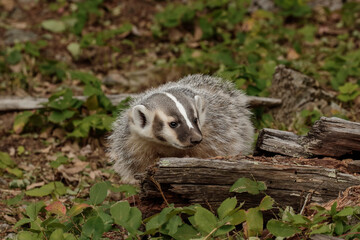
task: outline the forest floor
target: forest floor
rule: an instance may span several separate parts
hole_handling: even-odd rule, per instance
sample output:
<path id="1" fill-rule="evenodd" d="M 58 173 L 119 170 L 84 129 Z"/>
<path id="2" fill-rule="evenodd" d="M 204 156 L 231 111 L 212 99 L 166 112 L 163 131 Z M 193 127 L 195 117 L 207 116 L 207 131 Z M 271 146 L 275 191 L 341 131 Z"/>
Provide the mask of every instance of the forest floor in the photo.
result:
<path id="1" fill-rule="evenodd" d="M 275 26 L 285 24 L 266 12 L 259 11 L 241 24 L 236 24 L 227 32 L 214 25 L 210 26 L 201 21 L 190 27 L 177 23 L 185 20 L 176 17 L 173 23 L 170 15 L 165 22 L 158 17 L 158 25 L 154 24 L 155 14 L 166 9 L 167 1 L 141 0 L 106 1 L 84 1 L 89 12 L 81 13 L 81 6 L 71 1 L 50 1 L 0 0 L 0 35 L 3 39 L 0 43 L 0 68 L 0 96 L 35 97 L 48 97 L 65 87 L 70 89 L 74 95 L 83 95 L 84 81 L 75 80 L 70 77 L 70 70 L 89 72 L 102 81 L 101 90 L 106 94 L 130 93 L 142 91 L 169 81 L 173 81 L 186 74 L 194 72 L 213 73 L 220 69 L 229 69 L 224 75 L 236 78 L 235 84 L 250 94 L 265 96 L 269 95 L 268 89 L 276 64 L 287 64 L 319 79 L 319 86 L 351 99 L 341 102 L 341 106 L 349 111 L 346 117 L 352 120 L 359 120 L 359 111 L 351 110 L 360 107 L 358 71 L 353 70 L 360 65 L 360 54 L 349 54 L 360 45 L 360 33 L 351 32 L 356 26 L 344 26 L 339 26 L 342 18 L 340 11 L 329 13 L 320 7 L 310 20 L 313 24 L 297 23 L 291 15 L 287 26 L 291 31 L 286 33 L 278 29 L 282 36 L 272 50 L 266 50 L 271 44 L 272 34 L 267 38 L 256 39 L 257 46 L 247 46 L 246 61 L 230 56 L 229 50 L 221 48 L 224 43 L 230 50 L 233 44 L 244 44 L 244 37 L 240 34 L 236 35 L 236 31 L 249 33 L 249 39 L 263 30 L 257 29 L 256 21 L 263 22 L 263 29 L 266 29 L 266 20 Z M 50 201 L 52 196 L 38 197 L 22 196 L 23 205 L 15 208 L 5 202 L 27 190 L 34 189 L 56 181 L 62 182 L 68 189 L 68 195 L 58 197 L 64 204 L 69 203 L 75 198 L 86 198 L 89 194 L 90 186 L 99 181 L 109 181 L 116 184 L 122 183 L 119 177 L 112 169 L 106 153 L 108 133 L 80 138 L 68 138 L 69 131 L 66 124 L 50 124 L 34 131 L 17 131 L 14 127 L 14 121 L 21 111 L 0 112 L 0 151 L 8 154 L 16 165 L 10 170 L 1 169 L 0 182 L 0 239 L 18 231 L 11 226 L 23 217 L 25 203 L 39 200 Z M 256 115 L 257 127 L 275 127 L 280 126 L 263 116 Z M 127 191 L 109 194 L 109 200 L 117 201 L 126 198 L 127 194 L 135 190 L 129 187 Z M 312 109 L 303 117 L 309 126 L 319 117 L 317 109 Z M 302 37 L 308 42 L 303 44 L 296 40 L 298 32 L 294 30 L 301 25 Z M 143 212 L 160 210 L 162 206 L 142 206 Z M 342 59 L 327 55 L 332 48 L 336 48 L 336 54 L 346 54 Z M 318 71 L 313 62 L 326 62 L 329 66 Z M 234 62 L 257 67 L 244 69 L 232 67 Z M 62 22 L 46 24 L 46 20 L 59 18 Z M 347 82 L 352 83 L 348 90 L 338 90 Z M 84 21 L 84 27 L 72 23 L 74 18 L 79 22 Z M 166 36 L 157 36 L 159 25 Z M 203 20 L 206 13 L 199 13 L 196 17 Z M 349 64 L 347 69 L 338 67 L 340 61 L 344 65 Z M 98 111 L 79 110 L 89 115 Z M 131 203 L 138 202 L 138 198 L 130 198 Z M 107 235 L 111 239 L 117 239 L 116 236 Z M 31 114 L 36 115 L 38 111 L 32 110 Z M 175 26 L 167 29 L 166 24 Z M 280 50 L 282 43 L 287 47 Z M 303 133 L 300 127 L 296 132 Z M 321 56 L 317 51 L 322 48 Z M 201 63 L 201 67 L 193 67 Z M 342 72 L 336 75 L 336 71 Z"/>

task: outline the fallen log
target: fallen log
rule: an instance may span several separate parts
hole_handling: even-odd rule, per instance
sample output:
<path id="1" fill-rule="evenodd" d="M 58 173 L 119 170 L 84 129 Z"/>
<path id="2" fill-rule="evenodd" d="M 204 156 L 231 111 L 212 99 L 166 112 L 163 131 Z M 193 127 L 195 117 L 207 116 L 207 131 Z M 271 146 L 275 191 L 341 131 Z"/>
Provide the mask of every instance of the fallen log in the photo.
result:
<path id="1" fill-rule="evenodd" d="M 296 157 L 326 156 L 335 157 L 340 157 L 345 155 L 352 156 L 353 159 L 360 159 L 360 123 L 353 122 L 334 117 L 330 118 L 325 117 L 321 117 L 321 119 L 315 123 L 309 132 L 306 136 L 298 136 L 295 134 L 290 132 L 271 129 L 262 129 L 259 135 L 255 150 L 255 155 L 260 155 L 279 154 L 287 156 Z"/>
<path id="2" fill-rule="evenodd" d="M 184 158 L 164 158 L 159 161 L 154 168 L 150 168 L 145 175 L 141 175 L 141 197 L 146 200 L 157 201 L 164 196 L 168 202 L 182 204 L 199 203 L 213 207 L 217 206 L 227 197 L 236 195 L 240 201 L 246 201 L 246 207 L 257 206 L 263 195 L 257 195 L 229 193 L 229 189 L 238 178 L 245 177 L 265 182 L 267 186 L 266 194 L 272 196 L 277 202 L 283 206 L 290 206 L 299 211 L 307 197 L 308 202 L 320 204 L 328 201 L 337 197 L 339 193 L 348 187 L 360 184 L 360 178 L 340 171 L 339 170 L 315 166 L 288 164 L 283 164 L 268 158 L 268 162 L 264 162 L 256 161 L 256 158 L 246 157 L 237 157 L 230 159 L 206 159 Z"/>

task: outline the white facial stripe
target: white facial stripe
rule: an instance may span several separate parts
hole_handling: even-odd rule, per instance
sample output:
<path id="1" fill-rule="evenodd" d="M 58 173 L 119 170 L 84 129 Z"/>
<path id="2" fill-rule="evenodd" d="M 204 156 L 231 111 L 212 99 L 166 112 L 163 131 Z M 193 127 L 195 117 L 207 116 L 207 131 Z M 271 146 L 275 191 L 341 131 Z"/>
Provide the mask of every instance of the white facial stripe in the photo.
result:
<path id="1" fill-rule="evenodd" d="M 187 113 L 186 115 L 186 111 L 182 104 L 176 99 L 176 97 L 169 93 L 166 93 L 165 91 L 165 93 L 169 98 L 175 102 L 176 106 L 181 114 L 182 114 L 189 128 L 194 128 L 192 124 L 191 125 L 191 121 L 188 118 Z"/>

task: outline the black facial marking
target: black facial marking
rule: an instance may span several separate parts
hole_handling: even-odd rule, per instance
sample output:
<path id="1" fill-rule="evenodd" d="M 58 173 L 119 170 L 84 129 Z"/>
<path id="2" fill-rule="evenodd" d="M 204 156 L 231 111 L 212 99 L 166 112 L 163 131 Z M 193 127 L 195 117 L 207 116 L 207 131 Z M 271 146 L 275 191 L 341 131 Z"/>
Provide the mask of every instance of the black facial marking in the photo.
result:
<path id="1" fill-rule="evenodd" d="M 166 140 L 161 136 L 161 132 L 164 126 L 164 124 L 160 118 L 156 115 L 155 116 L 153 124 L 153 133 L 156 138 L 161 141 L 166 142 Z"/>

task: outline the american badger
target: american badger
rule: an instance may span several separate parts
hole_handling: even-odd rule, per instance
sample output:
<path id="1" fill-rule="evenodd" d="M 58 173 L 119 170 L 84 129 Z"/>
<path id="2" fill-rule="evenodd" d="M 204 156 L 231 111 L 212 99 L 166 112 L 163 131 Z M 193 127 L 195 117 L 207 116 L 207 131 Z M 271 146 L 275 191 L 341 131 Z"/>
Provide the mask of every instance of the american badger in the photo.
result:
<path id="1" fill-rule="evenodd" d="M 154 89 L 149 90 L 142 94 L 132 101 L 129 109 L 121 114 L 113 124 L 113 131 L 109 139 L 110 146 L 109 151 L 110 158 L 115 163 L 114 168 L 121 176 L 124 183 L 137 183 L 133 175 L 142 172 L 159 158 L 164 157 L 190 157 L 205 158 L 223 155 L 229 155 L 246 154 L 250 152 L 253 139 L 253 127 L 250 120 L 251 114 L 247 108 L 246 97 L 241 91 L 235 89 L 233 84 L 216 77 L 207 76 L 199 75 L 190 75 L 176 82 L 171 82 Z"/>

